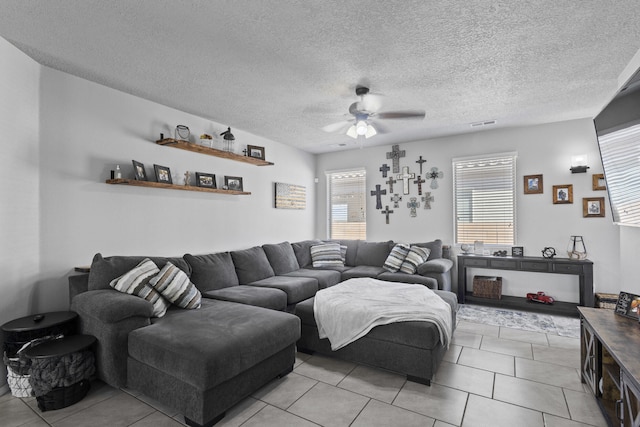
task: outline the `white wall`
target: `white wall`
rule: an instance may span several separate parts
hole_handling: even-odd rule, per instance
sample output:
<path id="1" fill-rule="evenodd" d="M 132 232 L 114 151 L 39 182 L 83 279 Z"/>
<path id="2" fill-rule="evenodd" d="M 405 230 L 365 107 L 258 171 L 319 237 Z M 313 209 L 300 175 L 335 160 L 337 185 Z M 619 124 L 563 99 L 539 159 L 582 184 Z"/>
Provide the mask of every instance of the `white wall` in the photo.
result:
<path id="1" fill-rule="evenodd" d="M 409 166 L 411 172 L 418 172 L 419 166 L 415 162 L 421 154 L 427 161 L 423 166 L 424 173 L 435 166 L 444 172 L 444 178 L 439 181 L 439 189 L 430 190 L 425 182 L 422 190 L 431 191 L 435 199 L 430 210 L 419 209 L 416 218 L 411 218 L 407 206 L 408 196 L 404 196 L 400 206 L 390 217 L 390 225 L 385 225 L 385 216 L 375 209 L 375 197 L 369 195 L 367 205 L 367 240 L 391 239 L 396 241 L 417 242 L 440 238 L 447 244 L 453 243 L 452 158 L 479 154 L 517 151 L 517 227 L 518 245 L 525 246 L 525 256 L 541 256 L 541 250 L 547 246 L 555 247 L 559 257 L 566 257 L 566 249 L 570 235 L 584 235 L 590 259 L 594 262 L 594 288 L 600 292 L 618 292 L 620 283 L 620 247 L 618 227 L 613 225 L 609 214 L 604 218 L 582 218 L 582 197 L 606 197 L 606 191 L 592 191 L 592 174 L 602 172 L 594 129 L 590 118 L 530 127 L 493 130 L 416 142 L 400 144 L 400 149 L 406 151 L 406 157 L 401 159 L 400 166 Z M 319 179 L 318 190 L 316 236 L 326 238 L 326 185 L 324 174 L 326 170 L 364 166 L 367 170 L 367 191 L 373 190 L 377 183 L 387 187 L 378 169 L 383 163 L 392 164 L 385 156 L 392 147 L 383 146 L 318 155 L 317 172 Z M 482 270 L 470 270 L 475 274 L 498 274 L 503 276 L 503 293 L 521 296 L 525 292 L 544 290 L 561 300 L 578 302 L 578 279 L 573 276 Z M 552 185 L 573 184 L 574 204 L 554 205 L 552 201 Z M 523 175 L 543 174 L 544 194 L 523 195 Z M 586 153 L 589 157 L 590 170 L 584 174 L 573 174 L 569 171 L 571 156 Z M 417 196 L 417 187 L 412 183 L 410 196 Z M 392 205 L 387 194 L 383 206 Z M 394 192 L 402 194 L 397 183 Z"/>
<path id="2" fill-rule="evenodd" d="M 0 283 L 0 324 L 34 311 L 36 298 L 36 285 L 39 275 L 39 159 L 38 145 L 39 121 L 39 83 L 40 67 L 33 61 L 6 41 L 0 37 L 0 123 L 0 157 L 2 164 L 0 171 L 0 193 L 2 200 L 0 208 L 0 269 L 2 276 Z M 0 363 L 0 396 L 6 388 L 6 367 Z M 5 340 L 0 334 L 0 342 Z"/>

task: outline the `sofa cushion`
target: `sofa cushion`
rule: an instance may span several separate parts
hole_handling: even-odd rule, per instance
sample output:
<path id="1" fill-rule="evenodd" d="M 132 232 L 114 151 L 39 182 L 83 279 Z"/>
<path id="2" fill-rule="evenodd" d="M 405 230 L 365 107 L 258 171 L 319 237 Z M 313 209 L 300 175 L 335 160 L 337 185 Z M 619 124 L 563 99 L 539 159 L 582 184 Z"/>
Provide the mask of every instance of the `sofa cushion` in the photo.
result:
<path id="1" fill-rule="evenodd" d="M 250 283 L 247 285 L 254 286 L 273 288 L 279 289 L 283 291 L 287 294 L 287 304 L 295 304 L 314 295 L 318 290 L 318 282 L 315 278 L 300 277 L 274 276 Z"/>
<path id="2" fill-rule="evenodd" d="M 365 265 L 370 266 L 382 267 L 394 245 L 392 241 L 382 242 L 373 242 L 359 241 L 356 257 L 355 266 L 361 266 Z"/>
<path id="3" fill-rule="evenodd" d="M 341 275 L 340 271 L 333 270 L 329 269 L 301 269 L 285 274 L 285 276 L 296 277 L 308 277 L 316 279 L 318 282 L 318 288 L 322 289 L 333 286 L 337 284 L 341 281 Z"/>
<path id="4" fill-rule="evenodd" d="M 382 280 L 392 282 L 410 283 L 423 285 L 433 290 L 438 289 L 438 283 L 435 278 L 427 277 L 416 274 L 408 274 L 400 272 L 384 272 L 377 276 L 377 280 Z"/>
<path id="5" fill-rule="evenodd" d="M 428 260 L 437 259 L 441 259 L 443 254 L 442 247 L 442 242 L 439 238 L 435 240 L 430 242 L 422 243 L 414 243 L 410 246 L 417 246 L 427 248 L 431 250 Z"/>
<path id="6" fill-rule="evenodd" d="M 287 295 L 283 290 L 272 288 L 263 288 L 252 286 L 240 285 L 216 290 L 212 290 L 202 293 L 204 297 L 218 300 L 241 303 L 265 308 L 275 310 L 284 311 L 287 306 Z"/>
<path id="7" fill-rule="evenodd" d="M 345 265 L 350 266 L 356 266 L 356 257 L 358 248 L 358 244 L 360 240 L 348 239 L 343 239 L 341 240 L 331 240 L 328 242 L 336 242 L 340 243 L 341 247 L 346 246 L 347 250 L 345 260 Z"/>
<path id="8" fill-rule="evenodd" d="M 383 267 L 386 271 L 391 272 L 397 272 L 401 267 L 407 255 L 410 251 L 410 246 L 402 243 L 397 243 L 393 248 L 384 263 Z"/>
<path id="9" fill-rule="evenodd" d="M 137 296 L 151 303 L 153 307 L 152 317 L 161 317 L 165 315 L 167 309 L 170 305 L 169 301 L 162 297 L 160 293 L 150 285 L 150 282 L 160 271 L 156 264 L 148 258 L 146 258 L 133 268 L 119 277 L 114 279 L 110 282 L 110 286 L 116 290 L 121 292 Z"/>
<path id="10" fill-rule="evenodd" d="M 276 276 L 277 275 L 282 275 L 299 269 L 300 267 L 293 249 L 289 242 L 284 242 L 279 244 L 266 244 L 262 246 L 263 249 Z"/>
<path id="11" fill-rule="evenodd" d="M 239 285 L 239 281 L 231 255 L 227 252 L 201 255 L 185 254 L 183 257 L 192 269 L 191 280 L 200 291 L 203 292 Z"/>
<path id="12" fill-rule="evenodd" d="M 325 243 L 312 246 L 310 249 L 313 267 L 343 266 L 344 264 L 342 257 L 339 243 L 335 242 L 336 243 Z"/>
<path id="13" fill-rule="evenodd" d="M 196 309 L 201 307 L 201 295 L 199 291 L 184 272 L 168 261 L 157 275 L 150 280 L 149 284 L 165 298 L 173 304 L 185 309 Z"/>
<path id="14" fill-rule="evenodd" d="M 248 284 L 252 282 L 274 276 L 275 274 L 262 247 L 257 246 L 244 250 L 230 252 L 235 266 L 237 276 L 239 280 L 240 284 Z"/>
<path id="15" fill-rule="evenodd" d="M 375 278 L 386 271 L 381 267 L 363 265 L 359 266 L 350 268 L 342 273 L 342 281 L 352 278 L 365 277 Z"/>
<path id="16" fill-rule="evenodd" d="M 400 268 L 401 272 L 409 274 L 415 274 L 419 266 L 427 261 L 430 251 L 428 248 L 424 248 L 417 246 L 412 246 L 407 255 Z"/>
<path id="17" fill-rule="evenodd" d="M 296 242 L 291 244 L 300 268 L 304 268 L 308 267 L 312 265 L 312 261 L 310 251 L 310 247 L 319 244 L 323 242 L 319 240 L 304 240 L 306 241 Z"/>
<path id="18" fill-rule="evenodd" d="M 157 266 L 164 266 L 167 262 L 171 262 L 190 276 L 191 272 L 190 266 L 187 262 L 180 258 L 153 257 L 137 256 L 118 256 L 104 257 L 98 252 L 94 257 L 91 266 L 88 281 L 88 290 L 110 289 L 110 282 L 114 279 L 122 275 L 132 269 L 142 261 L 147 258 L 151 259 Z"/>

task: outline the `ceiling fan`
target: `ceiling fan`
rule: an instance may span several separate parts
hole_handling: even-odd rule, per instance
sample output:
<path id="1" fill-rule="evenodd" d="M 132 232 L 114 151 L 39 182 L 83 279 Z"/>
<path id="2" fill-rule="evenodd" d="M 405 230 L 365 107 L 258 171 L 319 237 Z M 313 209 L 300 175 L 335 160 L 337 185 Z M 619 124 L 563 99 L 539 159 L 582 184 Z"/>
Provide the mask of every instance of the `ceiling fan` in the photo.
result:
<path id="1" fill-rule="evenodd" d="M 349 112 L 353 117 L 351 119 L 331 124 L 322 128 L 324 131 L 332 133 L 336 132 L 343 133 L 355 139 L 361 136 L 365 138 L 369 138 L 379 133 L 386 133 L 386 128 L 377 120 L 388 119 L 423 119 L 425 116 L 425 110 L 412 110 L 380 112 L 381 104 L 381 96 L 376 94 L 369 93 L 370 89 L 361 85 L 357 85 L 355 89 L 356 95 L 360 97 L 360 101 L 352 103 L 349 108 Z"/>

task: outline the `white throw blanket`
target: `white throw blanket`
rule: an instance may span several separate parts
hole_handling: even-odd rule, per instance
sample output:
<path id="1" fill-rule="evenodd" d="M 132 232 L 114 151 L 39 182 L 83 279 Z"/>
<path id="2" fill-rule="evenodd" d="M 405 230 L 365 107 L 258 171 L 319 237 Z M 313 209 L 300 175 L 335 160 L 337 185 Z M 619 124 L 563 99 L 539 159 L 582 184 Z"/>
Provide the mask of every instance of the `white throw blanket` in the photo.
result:
<path id="1" fill-rule="evenodd" d="M 426 286 L 413 284 L 389 282 L 368 278 L 354 278 L 317 292 L 314 301 L 314 314 L 320 338 L 328 338 L 334 351 L 364 336 L 375 326 L 407 321 L 422 321 L 434 323 L 438 329 L 441 342 L 448 349 L 452 332 L 451 306 Z"/>

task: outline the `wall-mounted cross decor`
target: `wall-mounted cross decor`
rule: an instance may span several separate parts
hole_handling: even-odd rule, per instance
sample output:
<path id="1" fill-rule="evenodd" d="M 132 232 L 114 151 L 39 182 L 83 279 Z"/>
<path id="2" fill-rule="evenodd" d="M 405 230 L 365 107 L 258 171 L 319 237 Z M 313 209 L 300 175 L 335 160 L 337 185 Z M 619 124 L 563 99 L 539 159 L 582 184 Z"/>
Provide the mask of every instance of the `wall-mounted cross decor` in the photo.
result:
<path id="1" fill-rule="evenodd" d="M 427 174 L 427 178 L 428 178 L 432 180 L 430 186 L 433 190 L 438 188 L 438 182 L 435 180 L 443 178 L 443 173 L 442 171 L 438 171 L 438 167 L 431 167 L 431 172 Z"/>
<path id="2" fill-rule="evenodd" d="M 425 192 L 425 194 L 421 199 L 423 203 L 423 208 L 426 209 L 431 209 L 431 202 L 434 201 L 434 197 L 433 196 L 432 197 L 430 192 Z"/>
<path id="3" fill-rule="evenodd" d="M 399 173 L 399 160 L 401 157 L 405 157 L 405 150 L 400 151 L 399 149 L 399 145 L 393 145 L 392 147 L 392 151 L 386 153 L 386 158 L 388 159 L 392 159 L 393 171 L 393 173 Z"/>
<path id="4" fill-rule="evenodd" d="M 381 195 L 386 195 L 386 188 L 385 190 L 381 190 L 381 185 L 376 185 L 376 189 L 375 191 L 371 191 L 371 196 L 376 196 L 376 209 L 382 209 L 382 206 Z"/>
<path id="5" fill-rule="evenodd" d="M 417 202 L 417 198 L 415 197 L 411 197 L 410 200 L 411 201 L 407 203 L 407 207 L 410 208 L 410 216 L 412 217 L 416 217 L 416 209 L 420 207 L 420 202 Z"/>
<path id="6" fill-rule="evenodd" d="M 389 214 L 391 214 L 395 211 L 391 210 L 389 210 L 389 206 L 387 204 L 384 211 L 383 209 L 381 212 L 383 214 L 385 214 L 386 218 L 386 224 L 389 224 Z"/>
<path id="7" fill-rule="evenodd" d="M 415 178 L 415 173 L 409 173 L 409 167 L 406 166 L 401 169 L 403 173 L 396 176 L 397 179 L 403 181 L 403 194 L 407 195 L 408 193 L 409 195 L 409 180 Z"/>
<path id="8" fill-rule="evenodd" d="M 394 208 L 399 208 L 399 201 L 402 201 L 402 196 L 397 195 L 399 194 L 394 194 L 394 196 L 390 198 L 391 200 L 394 204 Z"/>
<path id="9" fill-rule="evenodd" d="M 390 169 L 388 165 L 387 164 L 383 164 L 379 169 L 382 173 L 382 177 L 385 178 L 387 177 L 387 173 Z"/>
<path id="10" fill-rule="evenodd" d="M 423 163 L 427 162 L 427 160 L 422 158 L 420 155 L 419 160 L 416 161 L 416 163 L 419 163 L 420 169 L 420 176 L 423 172 Z"/>
<path id="11" fill-rule="evenodd" d="M 422 179 L 420 175 L 418 175 L 417 179 L 413 181 L 418 187 L 418 195 L 422 195 L 422 183 L 426 182 L 426 181 Z"/>
<path id="12" fill-rule="evenodd" d="M 393 177 L 389 177 L 389 178 L 385 183 L 389 185 L 389 192 L 390 194 L 393 193 L 393 185 L 397 182 Z"/>

